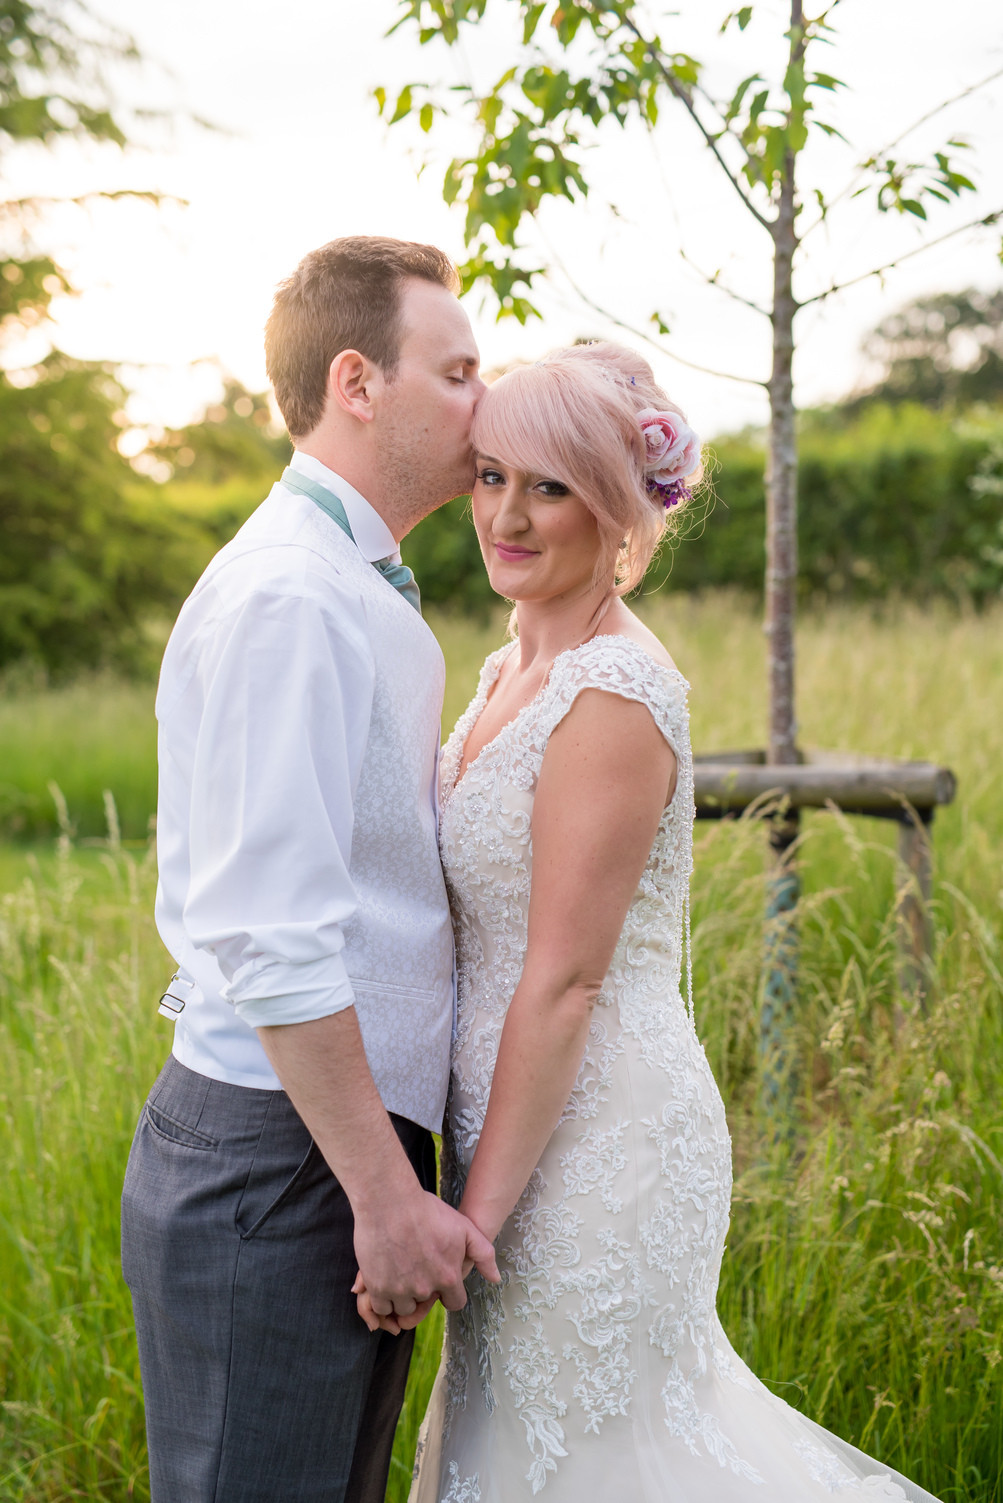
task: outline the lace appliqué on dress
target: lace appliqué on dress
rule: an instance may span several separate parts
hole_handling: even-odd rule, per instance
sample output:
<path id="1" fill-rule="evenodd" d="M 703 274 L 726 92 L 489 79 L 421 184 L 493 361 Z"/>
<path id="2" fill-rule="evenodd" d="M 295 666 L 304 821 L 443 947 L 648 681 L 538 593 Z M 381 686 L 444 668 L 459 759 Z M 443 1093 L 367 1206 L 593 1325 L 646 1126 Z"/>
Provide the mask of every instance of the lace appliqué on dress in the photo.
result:
<path id="1" fill-rule="evenodd" d="M 829 1449 L 805 1437 L 793 1441 L 793 1449 L 805 1464 L 813 1480 L 825 1487 L 828 1492 L 848 1498 L 872 1500 L 893 1500 L 897 1503 L 906 1503 L 907 1493 L 886 1473 L 875 1473 L 862 1478 L 857 1475 Z"/>
<path id="2" fill-rule="evenodd" d="M 461 1479 L 456 1461 L 450 1461 L 448 1468 L 448 1486 L 441 1503 L 480 1503 L 481 1493 L 479 1474 Z"/>

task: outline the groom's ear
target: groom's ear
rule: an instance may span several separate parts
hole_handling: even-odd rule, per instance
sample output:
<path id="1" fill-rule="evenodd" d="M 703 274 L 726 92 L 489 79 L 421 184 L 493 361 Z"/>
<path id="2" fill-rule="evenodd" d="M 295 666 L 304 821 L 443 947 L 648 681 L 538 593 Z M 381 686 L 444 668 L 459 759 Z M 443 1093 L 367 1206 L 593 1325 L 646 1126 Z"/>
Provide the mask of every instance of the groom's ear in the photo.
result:
<path id="1" fill-rule="evenodd" d="M 370 423 L 375 415 L 374 397 L 379 375 L 377 367 L 357 350 L 349 349 L 340 352 L 331 363 L 328 374 L 327 391 L 327 400 L 338 409 L 361 422 Z"/>

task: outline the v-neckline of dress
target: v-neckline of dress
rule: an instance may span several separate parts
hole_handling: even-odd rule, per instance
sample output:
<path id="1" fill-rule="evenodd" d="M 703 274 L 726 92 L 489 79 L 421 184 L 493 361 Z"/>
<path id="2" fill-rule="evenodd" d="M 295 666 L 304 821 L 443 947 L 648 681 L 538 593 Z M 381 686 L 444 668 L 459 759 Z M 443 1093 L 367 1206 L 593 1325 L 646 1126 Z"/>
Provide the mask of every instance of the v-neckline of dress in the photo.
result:
<path id="1" fill-rule="evenodd" d="M 478 691 L 465 714 L 474 714 L 460 747 L 456 765 L 457 771 L 449 786 L 441 790 L 441 797 L 444 804 L 454 797 L 472 769 L 477 766 L 488 751 L 499 743 L 506 734 L 521 721 L 528 711 L 538 704 L 550 686 L 555 668 L 560 660 L 600 641 L 621 641 L 645 656 L 655 668 L 689 686 L 688 682 L 678 668 L 661 663 L 640 643 L 622 633 L 603 633 L 599 632 L 570 648 L 564 649 L 555 656 L 544 680 L 536 694 L 500 727 L 495 736 L 484 744 L 472 759 L 463 766 L 463 753 L 471 732 L 482 714 L 505 663 L 518 644 L 518 638 L 494 652 L 491 656 L 496 659 L 489 680 L 478 685 Z"/>

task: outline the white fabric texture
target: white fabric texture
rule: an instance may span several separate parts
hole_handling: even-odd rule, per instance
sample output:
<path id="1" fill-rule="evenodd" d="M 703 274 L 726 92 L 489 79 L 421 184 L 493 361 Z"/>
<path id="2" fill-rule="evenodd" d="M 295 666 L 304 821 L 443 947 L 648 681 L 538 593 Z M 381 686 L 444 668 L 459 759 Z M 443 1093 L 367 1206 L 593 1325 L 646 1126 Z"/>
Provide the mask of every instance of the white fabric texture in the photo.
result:
<path id="1" fill-rule="evenodd" d="M 254 1030 L 260 1025 L 302 1023 L 355 1005 L 371 1070 L 387 1108 L 437 1132 L 442 1122 L 453 1014 L 452 937 L 437 847 L 436 766 L 444 671 L 439 645 L 419 615 L 366 558 L 394 551 L 393 535 L 367 502 L 315 459 L 296 455 L 293 466 L 337 491 L 365 553 L 311 500 L 279 485 L 210 565 L 180 613 L 165 654 L 157 699 L 160 766 L 157 923 L 166 946 L 195 988 L 175 1026 L 174 1053 L 189 1069 L 234 1084 L 272 1089 L 280 1086 Z"/>
<path id="2" fill-rule="evenodd" d="M 457 937 L 458 1021 L 444 1151 L 446 1193 L 458 1200 L 483 1121 L 502 1027 L 524 961 L 531 874 L 533 796 L 549 736 L 584 688 L 597 688 L 645 704 L 678 759 L 678 786 L 661 822 L 594 1013 L 578 1081 L 555 1132 L 496 1245 L 503 1284 L 497 1289 L 475 1276 L 467 1309 L 448 1316 L 444 1356 L 420 1442 L 411 1503 L 513 1503 L 538 1497 L 553 1503 L 750 1503 L 820 1503 L 825 1498 L 930 1502 L 930 1495 L 828 1434 L 768 1392 L 733 1351 L 716 1315 L 716 1293 L 729 1216 L 732 1159 L 724 1108 L 680 989 L 692 853 L 693 777 L 684 680 L 623 636 L 600 636 L 557 657 L 545 688 L 457 778 L 464 744 L 510 647 L 487 659 L 477 694 L 443 751 L 441 845 Z"/>

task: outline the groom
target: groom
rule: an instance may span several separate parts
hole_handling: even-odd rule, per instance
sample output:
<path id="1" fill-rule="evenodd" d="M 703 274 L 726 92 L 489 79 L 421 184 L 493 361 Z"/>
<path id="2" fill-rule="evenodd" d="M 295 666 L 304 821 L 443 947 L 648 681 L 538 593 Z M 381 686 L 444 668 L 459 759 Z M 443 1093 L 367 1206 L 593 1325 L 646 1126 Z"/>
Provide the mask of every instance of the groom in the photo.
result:
<path id="1" fill-rule="evenodd" d="M 269 374 L 296 450 L 288 470 L 244 527 L 212 562 L 183 608 L 167 648 L 159 686 L 158 928 L 179 969 L 160 1007 L 175 1019 L 174 1049 L 144 1108 L 131 1152 L 123 1199 L 123 1267 L 133 1295 L 145 1395 L 153 1503 L 382 1503 L 414 1333 L 391 1331 L 436 1290 L 448 1309 L 464 1305 L 463 1264 L 497 1278 L 491 1246 L 468 1221 L 436 1198 L 432 1136 L 443 1120 L 452 1014 L 452 942 L 436 839 L 435 775 L 444 670 L 440 651 L 420 616 L 413 576 L 399 561 L 398 542 L 425 514 L 472 486 L 469 426 L 481 391 L 477 352 L 449 259 L 431 246 L 363 237 L 335 241 L 310 254 L 278 291 L 265 335 Z M 350 1291 L 358 1270 L 387 1329 L 368 1331 Z"/>

